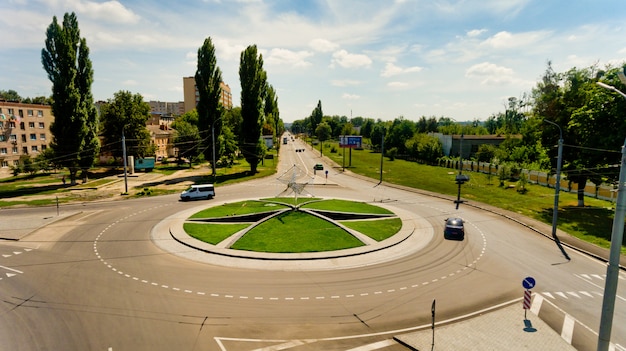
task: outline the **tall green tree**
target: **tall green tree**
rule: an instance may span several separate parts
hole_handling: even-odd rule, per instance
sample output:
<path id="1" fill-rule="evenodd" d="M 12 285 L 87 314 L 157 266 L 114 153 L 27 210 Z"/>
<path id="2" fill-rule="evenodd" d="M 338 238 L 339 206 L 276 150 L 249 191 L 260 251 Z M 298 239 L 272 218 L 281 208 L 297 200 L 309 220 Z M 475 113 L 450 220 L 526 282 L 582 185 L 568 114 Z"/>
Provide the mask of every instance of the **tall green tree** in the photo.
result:
<path id="1" fill-rule="evenodd" d="M 310 117 L 311 127 L 311 132 L 316 132 L 314 131 L 318 128 L 316 127 L 321 123 L 323 118 L 323 114 L 321 100 L 318 100 L 318 103 L 316 107 L 312 112 Z"/>
<path id="2" fill-rule="evenodd" d="M 93 81 L 93 71 L 91 62 L 89 58 L 89 50 L 85 38 L 81 39 L 77 19 L 74 13 L 65 13 L 62 25 L 58 23 L 56 15 L 46 31 L 45 47 L 41 53 L 42 65 L 52 83 L 52 110 L 55 120 L 50 127 L 52 135 L 51 147 L 59 164 L 69 170 L 71 183 L 75 184 L 78 170 L 83 169 L 86 177 L 86 170 L 93 165 L 99 152 L 98 128 L 99 124 L 91 92 L 91 85 Z"/>
<path id="3" fill-rule="evenodd" d="M 266 123 L 272 126 L 273 132 L 273 137 L 278 137 L 284 132 L 284 128 L 280 115 L 278 105 L 278 98 L 274 88 L 271 84 L 267 84 L 266 93 L 264 104 L 264 111 Z M 278 142 L 277 145 L 281 145 Z"/>
<path id="4" fill-rule="evenodd" d="M 265 97 L 266 82 L 267 78 L 266 73 L 263 68 L 263 59 L 262 55 L 257 53 L 257 49 L 256 45 L 250 45 L 240 54 L 240 61 L 239 74 L 241 86 L 241 105 L 242 125 L 240 137 L 240 148 L 246 161 L 250 164 L 250 168 L 251 173 L 256 173 L 258 165 L 264 145 L 261 140 L 261 130 L 263 123 L 263 105 Z"/>
<path id="5" fill-rule="evenodd" d="M 599 87 L 596 83 L 599 79 L 620 89 L 625 89 L 617 78 L 617 68 L 608 67 L 606 71 L 599 70 L 594 66 L 586 68 L 573 68 L 563 73 L 556 73 L 548 62 L 548 67 L 542 79 L 533 91 L 534 103 L 532 125 L 541 126 L 541 143 L 546 146 L 553 162 L 553 170 L 556 166 L 556 148 L 549 147 L 557 144 L 560 132 L 558 128 L 542 121 L 547 119 L 561 127 L 564 141 L 562 168 L 568 179 L 578 186 L 578 206 L 584 206 L 584 189 L 588 180 L 597 183 L 616 178 L 616 173 L 606 166 L 619 162 L 619 149 L 623 144 L 623 138 L 626 132 L 626 122 L 621 114 L 626 104 L 620 96 Z M 606 152 L 613 149 L 616 152 Z M 532 133 L 528 134 L 532 138 Z"/>
<path id="6" fill-rule="evenodd" d="M 213 160 L 213 149 L 217 150 L 221 149 L 218 143 L 222 129 L 223 119 L 222 121 L 223 108 L 221 102 L 221 89 L 220 84 L 222 81 L 221 71 L 217 65 L 214 46 L 210 37 L 207 37 L 202 46 L 198 49 L 197 60 L 197 69 L 195 75 L 195 81 L 199 96 L 197 107 L 198 115 L 198 128 L 202 136 L 207 135 L 206 141 L 203 146 L 205 158 L 209 160 Z M 216 165 L 212 163 L 212 175 L 216 174 Z M 220 158 L 215 154 L 215 160 Z"/>
<path id="7" fill-rule="evenodd" d="M 332 129 L 328 123 L 324 122 L 323 122 L 319 124 L 318 125 L 315 131 L 315 134 L 320 142 L 320 155 L 323 155 L 323 145 L 324 141 L 329 140 L 332 135 Z"/>
<path id="8" fill-rule="evenodd" d="M 189 165 L 191 166 L 194 159 L 196 159 L 201 152 L 200 147 L 202 144 L 200 134 L 197 126 L 198 122 L 198 114 L 196 109 L 189 111 L 176 118 L 171 127 L 176 131 L 174 139 L 174 144 L 178 151 L 178 156 L 180 160 L 183 157 L 188 158 L 190 161 Z"/>
<path id="9" fill-rule="evenodd" d="M 127 156 L 144 157 L 153 156 L 156 152 L 155 147 L 151 142 L 150 133 L 146 127 L 146 123 L 150 116 L 150 109 L 149 104 L 143 101 L 143 97 L 139 94 L 133 94 L 128 91 L 119 91 L 101 107 L 101 116 L 103 123 L 103 135 L 106 145 L 106 150 L 111 153 L 114 157 L 119 158 L 123 157 L 123 150 L 121 142 L 122 134 L 125 138 L 126 150 Z"/>
<path id="10" fill-rule="evenodd" d="M 2 99 L 8 101 L 16 102 L 20 102 L 22 101 L 22 97 L 14 90 L 10 90 L 6 91 L 4 90 L 0 90 L 0 99 Z"/>

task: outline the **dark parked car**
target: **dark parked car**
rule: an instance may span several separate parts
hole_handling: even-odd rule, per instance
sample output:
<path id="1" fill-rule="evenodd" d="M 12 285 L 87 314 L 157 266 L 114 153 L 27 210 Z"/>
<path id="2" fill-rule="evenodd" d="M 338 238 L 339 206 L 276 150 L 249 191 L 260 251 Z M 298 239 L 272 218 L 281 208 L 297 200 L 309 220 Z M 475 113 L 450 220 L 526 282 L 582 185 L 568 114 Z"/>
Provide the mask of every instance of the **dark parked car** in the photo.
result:
<path id="1" fill-rule="evenodd" d="M 323 170 L 324 168 L 323 164 L 317 164 L 314 166 L 314 170 Z"/>
<path id="2" fill-rule="evenodd" d="M 462 219 L 454 217 L 455 218 L 450 218 L 446 219 L 445 223 L 444 234 L 444 239 L 449 239 L 464 240 L 464 223 Z"/>

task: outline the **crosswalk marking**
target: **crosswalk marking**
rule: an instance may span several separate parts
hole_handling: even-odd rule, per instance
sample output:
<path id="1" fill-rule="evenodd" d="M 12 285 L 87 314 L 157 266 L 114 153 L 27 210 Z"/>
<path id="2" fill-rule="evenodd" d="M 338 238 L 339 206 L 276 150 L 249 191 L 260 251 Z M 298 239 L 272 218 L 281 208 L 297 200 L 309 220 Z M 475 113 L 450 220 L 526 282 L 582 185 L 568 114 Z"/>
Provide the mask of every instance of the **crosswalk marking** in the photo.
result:
<path id="1" fill-rule="evenodd" d="M 380 349 L 389 346 L 396 344 L 396 342 L 390 339 L 386 340 L 385 340 L 354 348 L 345 351 L 371 351 Z"/>

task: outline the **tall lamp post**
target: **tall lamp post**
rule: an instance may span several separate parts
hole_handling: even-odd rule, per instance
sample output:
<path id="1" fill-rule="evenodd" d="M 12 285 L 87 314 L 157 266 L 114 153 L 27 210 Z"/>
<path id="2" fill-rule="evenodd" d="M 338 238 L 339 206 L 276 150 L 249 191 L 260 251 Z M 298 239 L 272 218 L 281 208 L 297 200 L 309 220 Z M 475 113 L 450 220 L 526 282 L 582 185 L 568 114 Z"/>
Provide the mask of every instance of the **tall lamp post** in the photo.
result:
<path id="1" fill-rule="evenodd" d="M 619 274 L 619 262 L 624 230 L 624 220 L 626 213 L 626 189 L 625 185 L 626 179 L 626 140 L 625 140 L 622 151 L 616 207 L 612 228 L 609 262 L 608 264 L 604 292 L 601 318 L 600 323 L 598 343 L 597 351 L 606 351 L 609 349 L 612 326 Z M 626 94 L 614 87 L 601 82 L 597 82 L 598 85 L 606 89 L 616 92 L 626 99 Z M 623 72 L 618 73 L 621 82 L 626 84 L 626 78 Z"/>
<path id="2" fill-rule="evenodd" d="M 559 129 L 558 152 L 557 161 L 556 174 L 555 193 L 553 210 L 552 227 L 552 236 L 555 242 L 567 260 L 570 260 L 570 258 L 563 248 L 557 235 L 557 231 L 558 209 L 560 189 L 561 175 L 562 156 L 563 144 L 563 135 L 561 127 L 557 124 L 551 121 L 544 119 L 543 121 L 547 123 L 551 124 L 555 126 Z"/>
<path id="3" fill-rule="evenodd" d="M 212 124 L 212 168 L 213 182 L 215 185 L 216 177 L 216 153 L 215 132 L 215 123 L 222 119 L 222 117 L 216 119 Z"/>
<path id="4" fill-rule="evenodd" d="M 124 195 L 127 195 L 128 193 L 127 171 L 127 159 L 126 146 L 124 130 L 125 126 L 122 129 L 122 141 L 123 155 L 124 175 L 124 182 L 125 188 Z"/>

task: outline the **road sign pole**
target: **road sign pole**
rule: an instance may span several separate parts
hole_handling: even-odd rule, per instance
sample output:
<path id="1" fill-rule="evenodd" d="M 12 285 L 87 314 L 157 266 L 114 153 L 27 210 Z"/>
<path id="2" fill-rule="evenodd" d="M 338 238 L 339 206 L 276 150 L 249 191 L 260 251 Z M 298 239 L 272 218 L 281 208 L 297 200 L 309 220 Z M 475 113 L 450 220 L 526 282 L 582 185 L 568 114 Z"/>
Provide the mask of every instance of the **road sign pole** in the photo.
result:
<path id="1" fill-rule="evenodd" d="M 434 350 L 435 338 L 435 312 L 436 300 L 433 300 L 431 308 L 432 322 L 431 321 L 432 335 L 432 341 L 431 350 Z"/>

